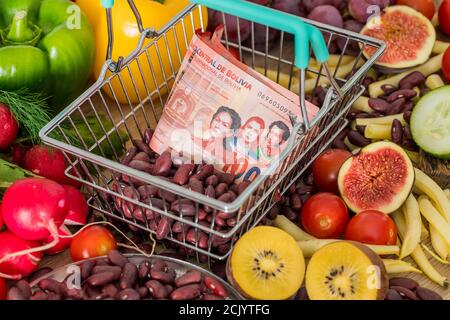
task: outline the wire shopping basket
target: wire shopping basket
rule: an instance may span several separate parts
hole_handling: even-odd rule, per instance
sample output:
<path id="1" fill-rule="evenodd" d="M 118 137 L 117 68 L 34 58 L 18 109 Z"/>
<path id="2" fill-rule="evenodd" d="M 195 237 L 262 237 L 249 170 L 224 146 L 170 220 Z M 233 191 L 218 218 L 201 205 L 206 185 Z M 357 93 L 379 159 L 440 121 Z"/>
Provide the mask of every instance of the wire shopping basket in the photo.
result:
<path id="1" fill-rule="evenodd" d="M 125 223 L 134 230 L 147 233 L 157 233 L 157 222 L 146 218 L 144 211 L 182 226 L 175 231 L 171 227 L 165 239 L 199 261 L 223 260 L 230 254 L 234 242 L 244 233 L 258 224 L 275 204 L 280 194 L 284 194 L 347 124 L 346 117 L 351 105 L 363 92 L 362 81 L 370 68 L 385 49 L 385 45 L 374 39 L 239 0 L 216 1 L 212 0 L 195 0 L 160 30 L 144 29 L 140 15 L 132 0 L 128 1 L 136 17 L 141 36 L 137 48 L 127 57 L 112 61 L 113 31 L 111 17 L 112 4 L 106 9 L 110 34 L 107 60 L 99 79 L 92 86 L 40 131 L 43 142 L 63 151 L 70 165 L 66 172 L 68 176 L 84 184 L 91 194 L 90 205 L 115 221 Z M 294 128 L 299 134 L 292 135 L 278 162 L 272 164 L 266 175 L 259 175 L 232 203 L 226 203 L 177 185 L 163 178 L 133 169 L 121 163 L 120 154 L 136 140 L 146 141 L 146 129 L 155 129 L 191 38 L 197 28 L 206 29 L 205 7 L 221 12 L 225 30 L 224 46 L 236 48 L 253 69 L 258 68 L 266 74 L 271 70 L 276 70 L 276 79 L 278 83 L 287 74 L 290 89 L 299 93 L 300 103 L 304 124 Z M 240 39 L 233 43 L 227 36 L 227 15 L 236 16 L 239 36 L 239 18 L 251 21 L 251 39 L 242 45 Z M 309 122 L 305 104 L 305 96 L 319 87 L 325 88 L 326 96 L 317 116 Z M 271 51 L 267 42 L 262 50 L 255 46 L 255 27 L 265 26 L 267 38 L 271 28 L 280 29 L 279 45 Z M 158 196 L 141 199 L 135 188 L 146 185 L 173 195 L 173 199 Z M 344 44 L 342 53 L 329 58 L 328 49 L 339 38 Z M 234 225 L 219 226 L 217 218 L 228 213 L 234 218 Z M 189 215 L 179 206 L 170 205 L 174 201 L 187 204 L 195 209 L 194 215 Z M 360 50 L 348 64 L 347 48 L 355 45 Z M 362 51 L 372 46 L 374 53 L 370 59 L 365 60 Z M 294 34 L 295 53 L 288 49 Z M 311 63 L 309 57 L 312 51 L 318 64 Z M 132 80 L 132 88 L 124 84 L 126 80 Z M 326 62 L 333 58 L 333 70 Z M 124 176 L 128 178 L 126 183 L 117 179 Z M 89 139 L 84 138 L 81 131 L 86 132 Z M 136 218 L 135 212 L 140 212 L 141 219 Z"/>

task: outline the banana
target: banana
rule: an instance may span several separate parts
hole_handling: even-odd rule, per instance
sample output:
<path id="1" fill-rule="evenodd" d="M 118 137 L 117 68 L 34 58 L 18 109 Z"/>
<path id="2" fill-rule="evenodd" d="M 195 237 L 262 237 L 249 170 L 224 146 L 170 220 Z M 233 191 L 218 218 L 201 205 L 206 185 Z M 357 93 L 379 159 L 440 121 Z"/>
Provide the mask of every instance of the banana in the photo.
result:
<path id="1" fill-rule="evenodd" d="M 406 229 L 403 237 L 403 241 L 400 254 L 400 260 L 407 256 L 411 254 L 418 245 L 419 245 L 421 236 L 422 222 L 418 203 L 414 196 L 411 193 L 402 207 L 402 212 L 405 219 Z"/>
<path id="2" fill-rule="evenodd" d="M 416 268 L 409 263 L 402 260 L 388 259 L 383 259 L 383 262 L 385 266 L 388 273 L 388 274 L 407 273 L 413 272 L 416 273 L 422 273 L 422 271 Z"/>
<path id="3" fill-rule="evenodd" d="M 445 189 L 444 192 L 450 202 L 450 189 Z"/>
<path id="4" fill-rule="evenodd" d="M 309 258 L 317 251 L 324 246 L 337 241 L 343 241 L 338 239 L 317 239 L 315 240 L 299 241 L 297 242 L 302 251 L 305 258 Z M 376 245 L 369 245 L 363 244 L 372 249 L 377 255 L 392 255 L 390 254 L 398 255 L 400 250 L 399 246 L 394 245 L 390 246 Z"/>
<path id="5" fill-rule="evenodd" d="M 442 236 L 437 229 L 431 225 L 429 226 L 430 230 L 430 233 L 431 243 L 435 251 L 442 260 L 447 261 L 447 260 L 449 256 L 449 245 L 448 247 L 445 240 Z"/>
<path id="6" fill-rule="evenodd" d="M 426 275 L 432 280 L 443 287 L 447 288 L 449 284 L 448 279 L 440 274 L 431 264 L 420 246 L 419 246 L 412 252 L 411 256 L 418 266 L 423 272 Z M 391 215 L 397 225 L 399 237 L 402 238 L 406 230 L 406 224 L 403 217 L 398 210 Z"/>
<path id="7" fill-rule="evenodd" d="M 301 241 L 312 240 L 317 239 L 304 231 L 300 228 L 294 223 L 289 220 L 289 219 L 282 215 L 278 215 L 276 219 L 274 220 L 273 225 L 276 227 L 281 229 L 289 234 L 297 241 Z"/>
<path id="8" fill-rule="evenodd" d="M 432 226 L 440 233 L 445 240 L 448 246 L 450 246 L 450 226 L 448 222 L 444 219 L 426 196 L 422 196 L 418 199 L 420 211 L 425 218 L 429 223 Z"/>
<path id="9" fill-rule="evenodd" d="M 449 224 L 450 222 L 450 199 L 447 197 L 445 192 L 439 186 L 435 181 L 428 176 L 422 171 L 416 168 L 415 169 L 415 187 L 424 193 L 429 196 L 429 197 L 436 205 L 438 210 L 442 216 L 446 219 Z"/>

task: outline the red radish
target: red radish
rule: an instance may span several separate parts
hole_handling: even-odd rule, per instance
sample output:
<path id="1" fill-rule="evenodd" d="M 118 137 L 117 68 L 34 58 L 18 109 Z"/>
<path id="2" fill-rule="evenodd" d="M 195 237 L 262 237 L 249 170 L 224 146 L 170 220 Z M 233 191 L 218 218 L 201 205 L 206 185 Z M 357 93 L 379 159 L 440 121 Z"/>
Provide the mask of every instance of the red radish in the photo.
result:
<path id="1" fill-rule="evenodd" d="M 2 230 L 3 226 L 3 217 L 1 208 L 2 206 L 0 202 L 0 230 Z"/>
<path id="2" fill-rule="evenodd" d="M 71 244 L 72 238 L 70 237 L 72 234 L 68 228 L 64 225 L 63 225 L 59 228 L 58 232 L 59 236 L 64 236 L 58 238 L 58 243 L 53 247 L 49 249 L 44 252 L 45 254 L 49 254 L 51 255 L 59 253 L 69 248 Z M 49 236 L 48 238 L 41 242 L 43 245 L 51 243 L 55 240 L 53 236 Z"/>
<path id="3" fill-rule="evenodd" d="M 27 149 L 17 144 L 16 144 L 12 146 L 11 151 L 12 159 L 12 163 L 13 163 L 19 166 L 23 166 L 23 160 Z"/>
<path id="4" fill-rule="evenodd" d="M 39 244 L 35 241 L 31 241 L 25 240 L 8 231 L 0 232 L 0 277 L 12 279 L 19 279 L 24 276 L 28 275 L 37 269 L 40 260 L 42 256 L 42 252 L 36 252 L 5 259 L 5 258 L 13 253 L 36 248 Z"/>
<path id="5" fill-rule="evenodd" d="M 68 225 L 85 225 L 86 223 L 88 211 L 88 206 L 85 198 L 83 194 L 77 189 L 71 186 L 67 185 L 62 185 L 66 191 L 68 202 L 68 213 L 63 224 Z"/>
<path id="6" fill-rule="evenodd" d="M 27 178 L 16 181 L 8 188 L 3 197 L 2 208 L 3 218 L 8 229 L 20 237 L 27 240 L 43 240 L 52 234 L 57 235 L 58 228 L 62 225 L 67 213 L 68 203 L 66 192 L 62 186 L 52 180 L 41 178 Z"/>
<path id="7" fill-rule="evenodd" d="M 65 170 L 68 168 L 63 154 L 61 151 L 44 146 L 37 145 L 27 151 L 23 159 L 23 164 L 24 168 L 38 175 L 55 181 L 61 184 L 68 184 L 78 188 L 82 186 L 78 181 L 68 178 L 65 174 Z"/>
<path id="8" fill-rule="evenodd" d="M 19 128 L 18 124 L 14 116 L 6 105 L 0 102 L 0 152 L 4 151 L 11 146 L 17 137 L 18 132 Z"/>
<path id="9" fill-rule="evenodd" d="M 7 294 L 7 288 L 6 281 L 2 278 L 0 278 L 0 300 L 6 300 Z"/>

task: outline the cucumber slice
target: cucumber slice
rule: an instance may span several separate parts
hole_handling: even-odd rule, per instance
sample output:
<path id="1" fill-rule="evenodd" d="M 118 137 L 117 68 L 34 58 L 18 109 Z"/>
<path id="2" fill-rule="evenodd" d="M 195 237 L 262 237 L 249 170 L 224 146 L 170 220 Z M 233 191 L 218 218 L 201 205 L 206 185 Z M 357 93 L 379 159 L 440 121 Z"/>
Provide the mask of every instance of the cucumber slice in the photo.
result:
<path id="1" fill-rule="evenodd" d="M 450 85 L 432 91 L 420 99 L 413 110 L 410 123 L 412 136 L 417 145 L 421 147 L 425 151 L 436 157 L 441 159 L 450 160 Z"/>

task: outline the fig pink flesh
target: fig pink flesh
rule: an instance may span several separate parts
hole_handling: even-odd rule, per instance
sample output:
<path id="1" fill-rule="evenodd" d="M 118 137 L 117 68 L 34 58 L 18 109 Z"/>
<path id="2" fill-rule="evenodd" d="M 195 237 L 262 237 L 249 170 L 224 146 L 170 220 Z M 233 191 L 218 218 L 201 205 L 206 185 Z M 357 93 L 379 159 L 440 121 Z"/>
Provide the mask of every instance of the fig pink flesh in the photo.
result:
<path id="1" fill-rule="evenodd" d="M 388 148 L 384 148 L 373 152 L 364 152 L 353 159 L 351 166 L 344 179 L 344 192 L 350 201 L 363 210 L 370 209 L 375 209 L 389 204 L 396 195 L 400 193 L 406 181 L 408 174 L 408 167 L 403 155 L 392 149 Z"/>

